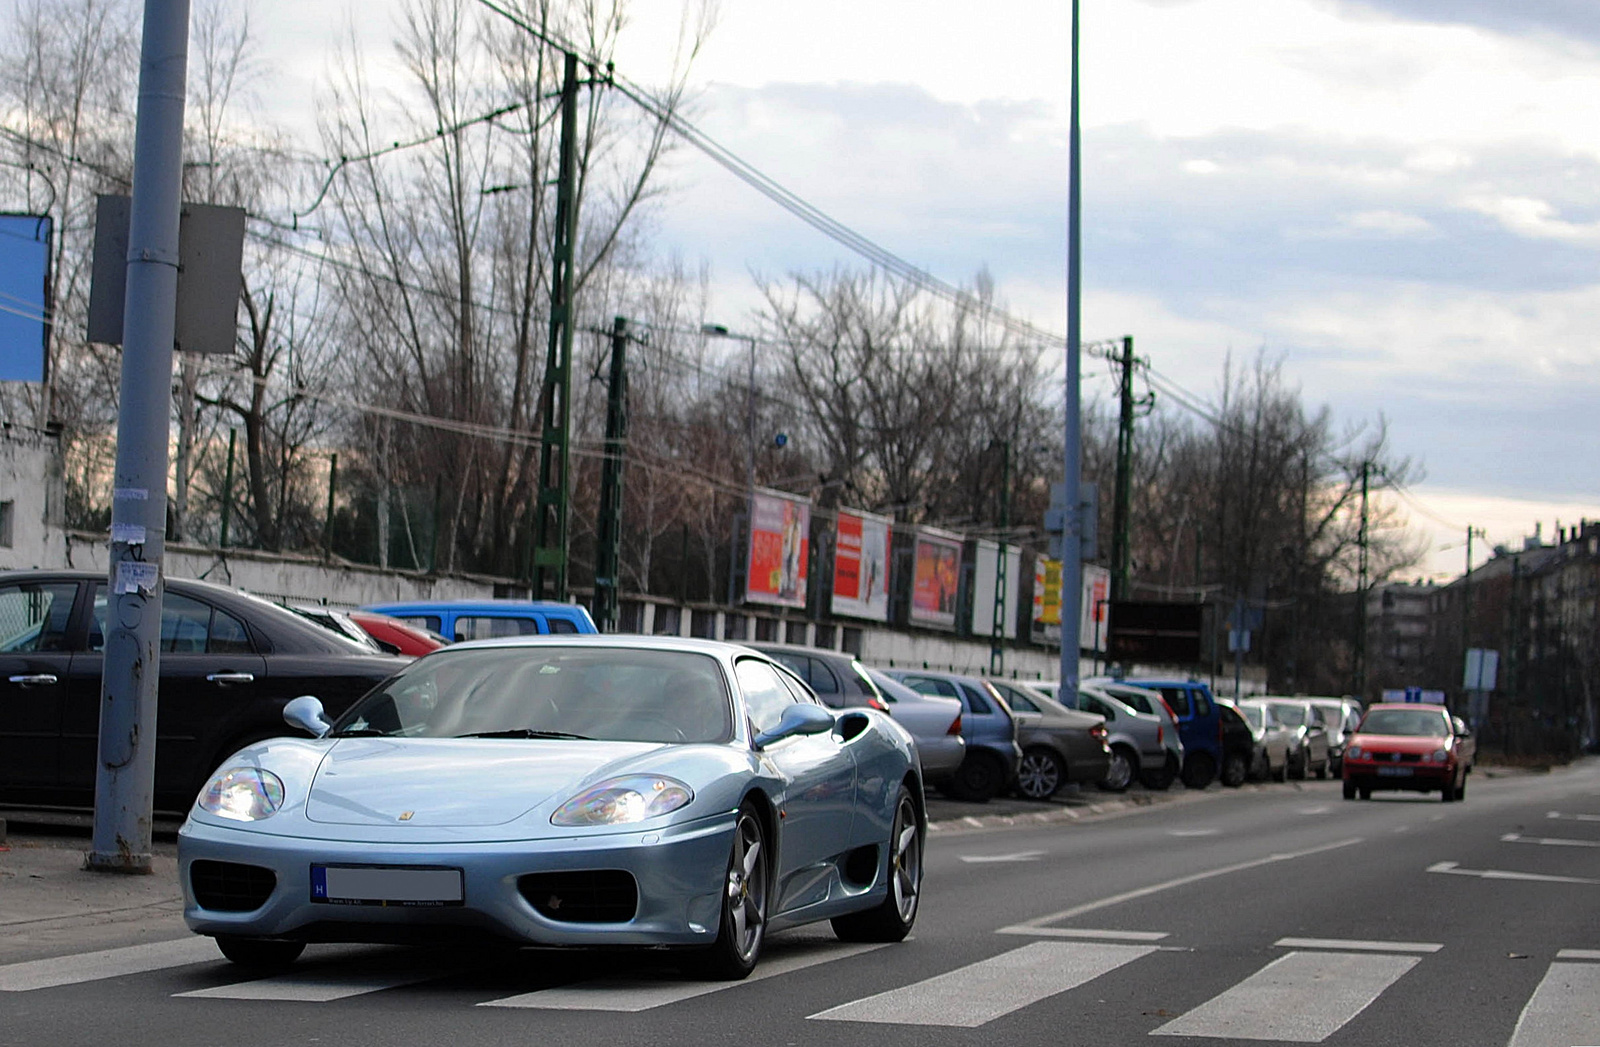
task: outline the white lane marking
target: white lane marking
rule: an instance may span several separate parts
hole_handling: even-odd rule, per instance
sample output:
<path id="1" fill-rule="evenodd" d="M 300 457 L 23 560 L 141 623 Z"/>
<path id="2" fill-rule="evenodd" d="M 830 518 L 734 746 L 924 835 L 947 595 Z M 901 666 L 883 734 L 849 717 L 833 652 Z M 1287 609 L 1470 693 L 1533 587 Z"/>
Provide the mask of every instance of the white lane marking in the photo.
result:
<path id="1" fill-rule="evenodd" d="M 1600 885 L 1600 879 L 1552 875 L 1496 870 L 1473 870 L 1459 868 L 1459 863 L 1446 861 L 1437 863 L 1427 868 L 1425 872 L 1475 877 L 1493 880 L 1502 880 Z"/>
<path id="2" fill-rule="evenodd" d="M 1552 964 L 1519 1017 L 1508 1047 L 1567 1047 L 1574 1044 L 1600 1044 L 1600 964 L 1558 963 Z"/>
<path id="3" fill-rule="evenodd" d="M 1514 842 L 1535 844 L 1549 846 L 1584 847 L 1595 848 L 1600 847 L 1600 841 L 1560 838 L 1530 837 L 1515 833 L 1508 833 L 1499 838 L 1503 842 Z"/>
<path id="4" fill-rule="evenodd" d="M 1413 956 L 1291 952 L 1195 1009 L 1151 1031 L 1153 1035 L 1172 1035 L 1316 1043 L 1326 1039 L 1355 1017 L 1421 959 Z"/>
<path id="5" fill-rule="evenodd" d="M 1357 837 L 1294 852 L 1279 853 L 1248 861 L 1191 874 L 1107 897 L 999 929 L 998 933 L 1015 934 L 1026 934 L 1035 928 L 1193 883 L 1278 862 L 1291 860 L 1361 843 L 1365 838 Z"/>
<path id="6" fill-rule="evenodd" d="M 1160 941 L 1170 936 L 1167 932 L 1127 931 L 1072 928 L 1038 927 L 1009 927 L 1000 929 L 997 933 L 1038 937 L 1109 940 L 1114 941 L 1142 941 L 1149 942 Z"/>
<path id="7" fill-rule="evenodd" d="M 1219 830 L 1212 828 L 1201 828 L 1197 829 L 1168 830 L 1168 835 L 1182 838 L 1211 836 L 1219 834 Z"/>
<path id="8" fill-rule="evenodd" d="M 1557 955 L 1557 960 L 1600 960 L 1600 950 L 1580 949 L 1561 949 Z"/>
<path id="9" fill-rule="evenodd" d="M 332 971 L 306 970 L 292 973 L 174 994 L 175 998 L 191 998 L 322 1003 L 417 983 L 441 976 L 439 970 L 341 975 Z"/>
<path id="10" fill-rule="evenodd" d="M 521 994 L 477 1004 L 482 1007 L 626 1012 L 639 1012 L 768 978 L 789 974 L 812 966 L 884 948 L 884 943 L 851 944 L 830 943 L 796 950 L 784 955 L 768 955 L 744 981 L 689 981 L 670 976 L 603 979 Z"/>
<path id="11" fill-rule="evenodd" d="M 221 957 L 211 939 L 196 936 L 180 939 L 18 963 L 0 967 L 0 991 L 27 991 L 117 977 L 209 961 L 220 961 Z"/>
<path id="12" fill-rule="evenodd" d="M 1047 853 L 1043 851 L 1025 851 L 1010 854 L 996 855 L 960 855 L 960 860 L 965 863 L 979 864 L 992 863 L 1014 863 L 1036 861 Z"/>
<path id="13" fill-rule="evenodd" d="M 1401 825 L 1393 828 L 1391 832 L 1396 834 L 1410 831 L 1410 825 Z"/>
<path id="14" fill-rule="evenodd" d="M 1565 814 L 1555 811 L 1549 811 L 1546 816 L 1548 819 L 1569 820 L 1584 822 L 1600 822 L 1600 815 L 1583 813 L 1573 814 Z"/>
<path id="15" fill-rule="evenodd" d="M 1330 812 L 1333 808 L 1329 805 L 1324 804 L 1305 808 L 1300 808 L 1298 813 L 1309 816 L 1312 815 L 1324 814 Z"/>
<path id="16" fill-rule="evenodd" d="M 1038 1001 L 1074 988 L 1157 950 L 1152 946 L 1081 943 L 1035 942 L 986 960 L 910 985 L 838 1006 L 809 1016 L 821 1020 L 974 1028 Z"/>
<path id="17" fill-rule="evenodd" d="M 1373 952 L 1419 953 L 1434 953 L 1443 948 L 1442 944 L 1436 943 L 1404 942 L 1376 940 L 1355 940 L 1320 938 L 1284 937 L 1273 944 L 1278 947 L 1306 949 L 1324 949 Z"/>

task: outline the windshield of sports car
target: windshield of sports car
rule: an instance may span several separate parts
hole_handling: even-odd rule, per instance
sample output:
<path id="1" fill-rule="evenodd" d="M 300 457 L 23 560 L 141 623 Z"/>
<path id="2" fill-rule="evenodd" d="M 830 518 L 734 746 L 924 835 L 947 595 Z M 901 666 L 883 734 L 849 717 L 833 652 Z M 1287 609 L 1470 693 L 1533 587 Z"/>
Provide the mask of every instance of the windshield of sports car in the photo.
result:
<path id="1" fill-rule="evenodd" d="M 539 645 L 440 651 L 417 661 L 352 707 L 333 727 L 329 736 L 461 737 L 570 740 L 604 740 L 673 743 L 720 742 L 731 737 L 731 705 L 718 661 L 694 652 L 585 646 L 563 647 Z"/>
<path id="2" fill-rule="evenodd" d="M 1433 710 L 1378 709 L 1370 712 L 1360 726 L 1361 733 L 1396 736 L 1433 737 L 1447 737 L 1452 733 L 1447 720 L 1440 712 Z"/>

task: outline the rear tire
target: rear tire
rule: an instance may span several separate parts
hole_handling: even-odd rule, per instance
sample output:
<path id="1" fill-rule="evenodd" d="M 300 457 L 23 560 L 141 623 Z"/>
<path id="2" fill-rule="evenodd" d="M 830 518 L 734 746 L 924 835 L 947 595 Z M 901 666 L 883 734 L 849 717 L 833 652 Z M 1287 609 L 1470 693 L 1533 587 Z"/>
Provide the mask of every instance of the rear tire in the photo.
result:
<path id="1" fill-rule="evenodd" d="M 1326 760 L 1316 768 L 1315 775 L 1318 780 L 1327 780 L 1329 773 L 1329 767 Z"/>
<path id="2" fill-rule="evenodd" d="M 236 965 L 254 972 L 269 973 L 281 971 L 293 965 L 305 948 L 305 942 L 226 936 L 216 936 L 215 942 L 225 958 Z"/>
<path id="3" fill-rule="evenodd" d="M 1236 788 L 1243 784 L 1248 776 L 1248 767 L 1246 759 L 1238 753 L 1225 755 L 1220 780 L 1225 787 Z"/>
<path id="4" fill-rule="evenodd" d="M 1214 759 L 1208 753 L 1196 752 L 1185 761 L 1181 777 L 1185 787 L 1193 789 L 1204 789 L 1216 778 L 1216 767 Z"/>
<path id="5" fill-rule="evenodd" d="M 1358 789 L 1359 798 L 1364 801 L 1371 800 L 1371 788 L 1362 787 Z"/>
<path id="6" fill-rule="evenodd" d="M 1065 784 L 1068 774 L 1066 765 L 1056 753 L 1041 747 L 1033 747 L 1024 752 L 1016 786 L 1018 792 L 1025 798 L 1042 801 L 1050 798 Z"/>
<path id="7" fill-rule="evenodd" d="M 1285 763 L 1279 766 L 1273 770 L 1271 776 L 1273 781 L 1281 783 L 1286 781 L 1288 776 L 1288 762 L 1286 753 Z"/>
<path id="8" fill-rule="evenodd" d="M 956 799 L 969 802 L 986 802 L 999 794 L 1005 783 L 1005 775 L 997 759 L 986 753 L 969 752 L 948 783 L 948 792 Z"/>
<path id="9" fill-rule="evenodd" d="M 1138 772 L 1138 758 L 1126 746 L 1118 745 L 1112 747 L 1111 761 L 1106 774 L 1097 785 L 1103 791 L 1119 793 L 1127 789 Z"/>
<path id="10" fill-rule="evenodd" d="M 923 838 L 922 825 L 910 790 L 902 784 L 897 801 L 894 818 L 886 845 L 888 855 L 886 896 L 879 905 L 871 909 L 834 918 L 831 922 L 834 932 L 841 940 L 855 942 L 899 942 L 908 935 L 914 923 L 918 909 L 923 870 Z"/>

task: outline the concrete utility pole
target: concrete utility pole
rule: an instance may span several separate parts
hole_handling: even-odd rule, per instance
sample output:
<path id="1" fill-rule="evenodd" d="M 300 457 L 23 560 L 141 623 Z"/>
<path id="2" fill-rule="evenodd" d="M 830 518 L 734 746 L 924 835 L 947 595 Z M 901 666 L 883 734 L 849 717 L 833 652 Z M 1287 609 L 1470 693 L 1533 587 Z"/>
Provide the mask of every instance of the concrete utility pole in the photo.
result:
<path id="1" fill-rule="evenodd" d="M 1074 709 L 1077 705 L 1082 614 L 1081 505 L 1081 142 L 1079 103 L 1079 0 L 1072 0 L 1070 68 L 1066 379 L 1064 439 L 1064 526 L 1062 538 L 1060 687 L 1058 693 L 1063 704 Z"/>
<path id="2" fill-rule="evenodd" d="M 117 453 L 113 487 L 109 581 L 92 848 L 85 862 L 90 870 L 142 873 L 151 872 L 153 795 L 172 370 L 176 321 L 182 152 L 189 11 L 189 0 L 145 0 L 125 297 Z"/>

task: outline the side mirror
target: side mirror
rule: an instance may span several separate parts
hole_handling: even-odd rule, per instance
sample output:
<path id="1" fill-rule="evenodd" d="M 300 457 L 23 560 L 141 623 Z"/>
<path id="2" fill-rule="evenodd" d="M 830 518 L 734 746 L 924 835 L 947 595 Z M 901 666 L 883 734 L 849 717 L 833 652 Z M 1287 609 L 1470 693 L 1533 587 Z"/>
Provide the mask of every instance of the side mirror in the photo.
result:
<path id="1" fill-rule="evenodd" d="M 825 708 L 807 703 L 790 705 L 782 713 L 779 724 L 771 730 L 758 734 L 753 741 L 754 748 L 762 749 L 782 739 L 794 736 L 820 734 L 832 730 L 835 724 L 835 716 Z"/>
<path id="2" fill-rule="evenodd" d="M 316 696 L 305 695 L 293 699 L 286 704 L 283 711 L 283 718 L 291 726 L 307 732 L 316 738 L 322 738 L 328 733 L 332 725 L 320 700 Z"/>

